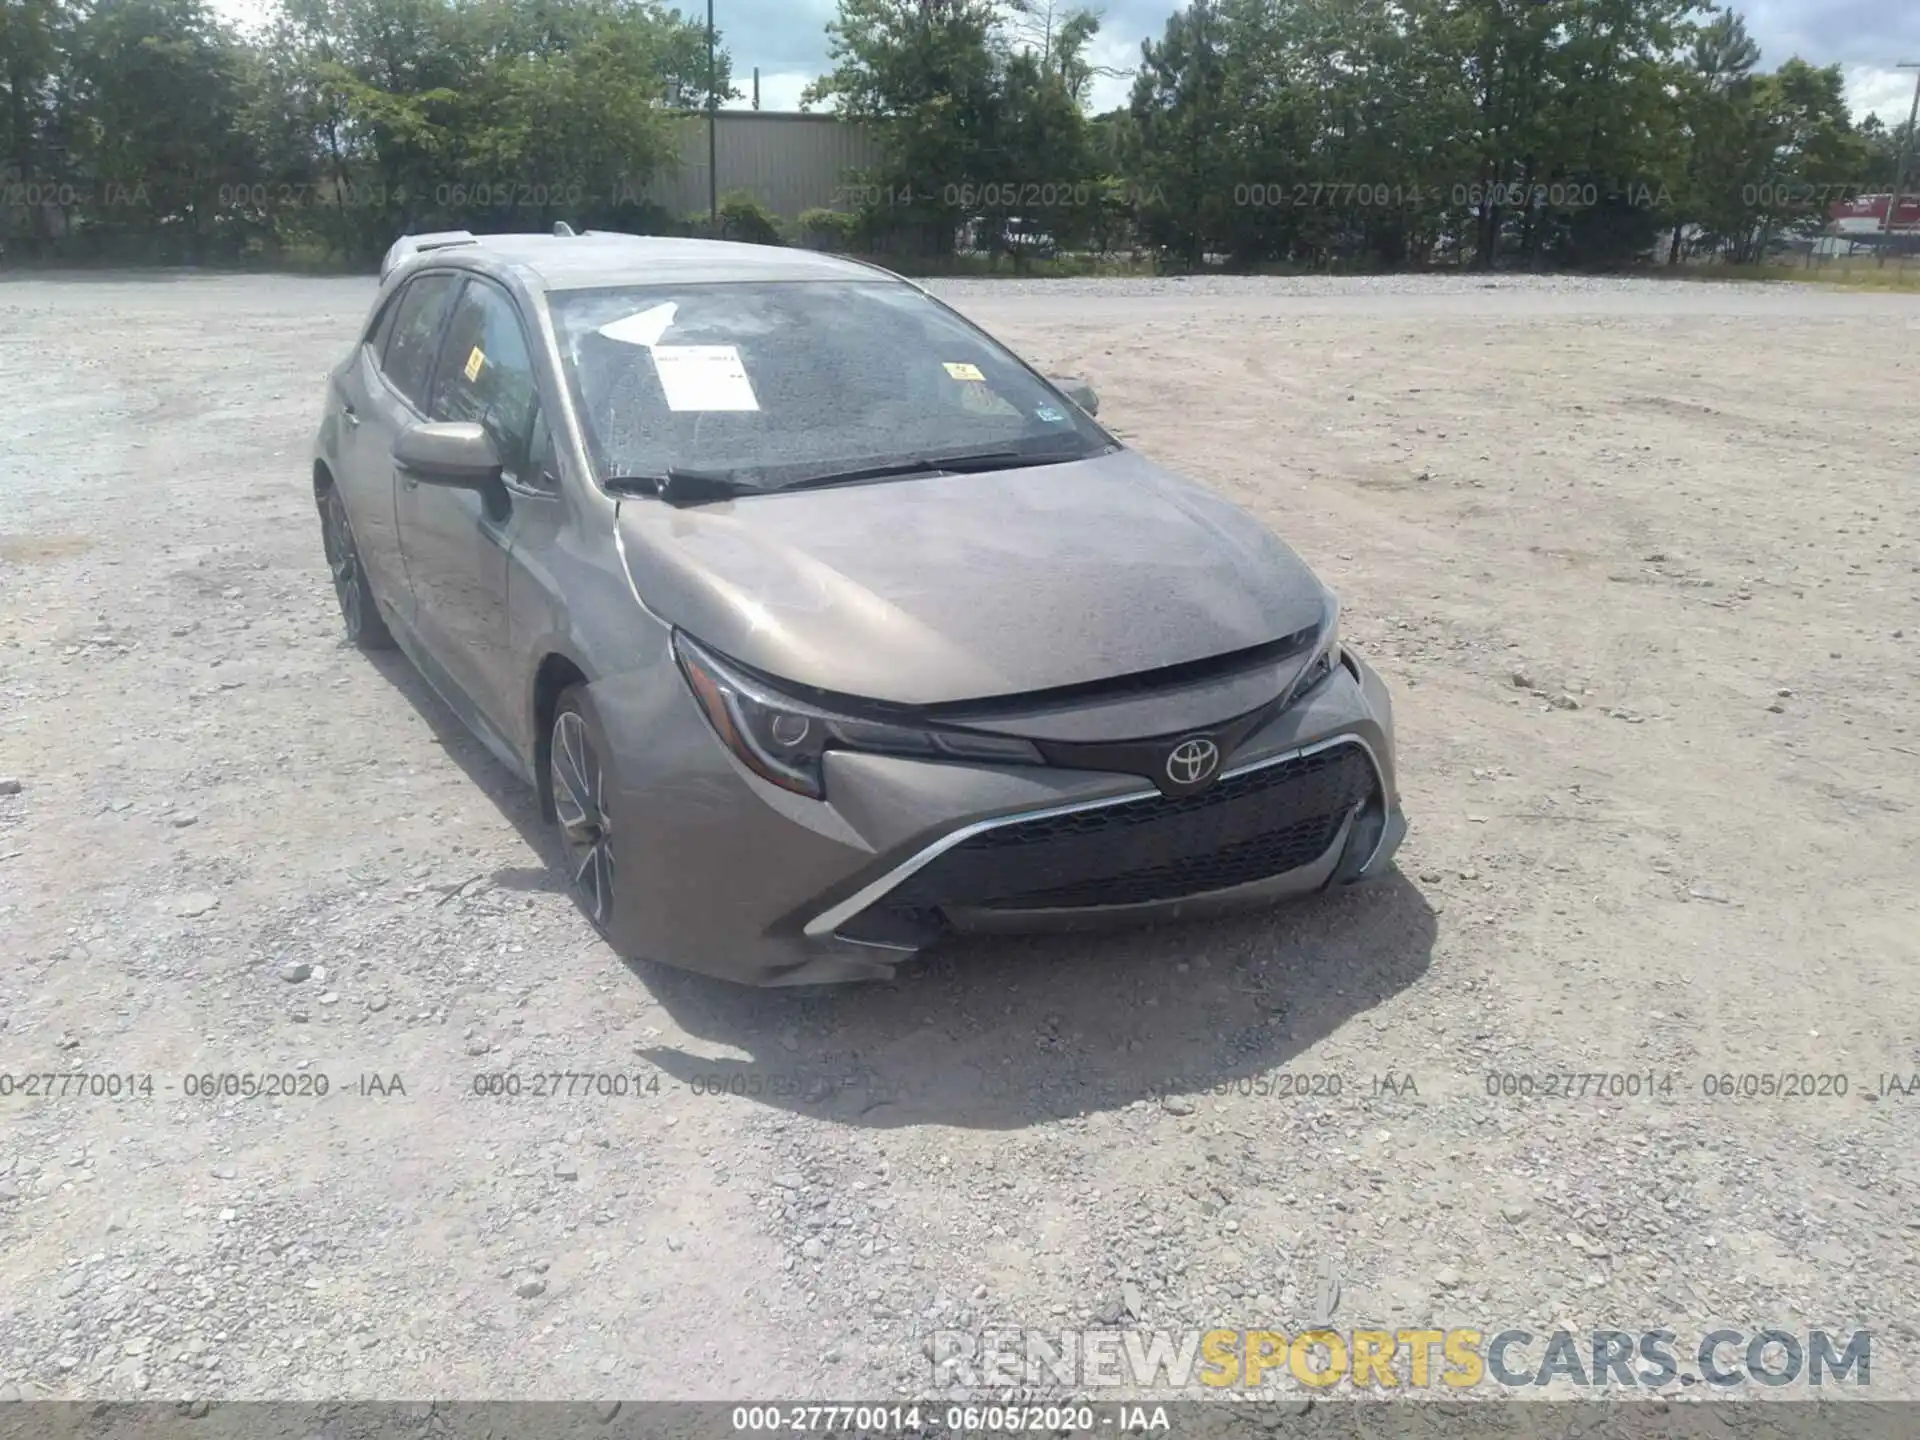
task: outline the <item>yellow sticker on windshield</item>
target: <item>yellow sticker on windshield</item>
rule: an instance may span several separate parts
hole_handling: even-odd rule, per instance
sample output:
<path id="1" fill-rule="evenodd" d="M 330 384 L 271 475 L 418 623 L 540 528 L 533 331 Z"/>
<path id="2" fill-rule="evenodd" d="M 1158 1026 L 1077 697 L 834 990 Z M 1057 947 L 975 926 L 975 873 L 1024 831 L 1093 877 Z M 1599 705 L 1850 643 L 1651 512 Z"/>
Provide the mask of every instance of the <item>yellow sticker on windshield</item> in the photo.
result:
<path id="1" fill-rule="evenodd" d="M 963 381 L 984 381 L 984 375 L 977 366 L 967 363 L 945 362 L 944 368 L 951 378 Z"/>
<path id="2" fill-rule="evenodd" d="M 477 345 L 471 351 L 464 368 L 463 372 L 467 381 L 471 383 L 477 381 L 486 360 L 484 353 Z"/>

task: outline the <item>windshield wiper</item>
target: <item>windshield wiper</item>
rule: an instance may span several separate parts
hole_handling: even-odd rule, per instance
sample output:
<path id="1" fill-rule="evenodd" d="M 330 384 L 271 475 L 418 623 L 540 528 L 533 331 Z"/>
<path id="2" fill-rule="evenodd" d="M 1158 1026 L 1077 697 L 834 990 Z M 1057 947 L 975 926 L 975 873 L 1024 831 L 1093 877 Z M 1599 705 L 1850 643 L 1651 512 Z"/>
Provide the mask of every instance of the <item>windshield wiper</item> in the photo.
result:
<path id="1" fill-rule="evenodd" d="M 1055 452 L 1036 455 L 1008 449 L 941 454 L 927 454 L 872 465 L 822 472 L 772 486 L 750 485 L 726 471 L 671 467 L 660 473 L 612 476 L 601 483 L 610 491 L 653 495 L 670 505 L 683 507 L 712 503 L 740 496 L 828 487 L 923 473 L 969 473 L 1061 463 L 1082 457 L 1076 454 Z"/>
<path id="2" fill-rule="evenodd" d="M 1014 450 L 997 450 L 914 456 L 897 461 L 819 473 L 775 486 L 778 491 L 818 488 L 923 473 L 973 473 L 1055 463 L 1079 457 L 1065 454 L 1033 455 Z"/>
<path id="3" fill-rule="evenodd" d="M 603 480 L 603 486 L 611 492 L 653 495 L 669 505 L 680 507 L 712 503 L 746 494 L 764 493 L 761 488 L 739 481 L 730 472 L 677 467 L 670 467 L 657 474 L 616 475 Z"/>

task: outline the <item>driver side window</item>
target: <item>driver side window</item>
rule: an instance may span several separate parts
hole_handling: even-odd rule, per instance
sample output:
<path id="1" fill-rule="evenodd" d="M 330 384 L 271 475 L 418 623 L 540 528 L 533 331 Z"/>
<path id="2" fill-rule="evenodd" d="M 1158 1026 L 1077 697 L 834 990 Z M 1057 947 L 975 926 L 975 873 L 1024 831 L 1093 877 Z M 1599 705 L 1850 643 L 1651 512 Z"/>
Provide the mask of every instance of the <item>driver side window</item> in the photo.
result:
<path id="1" fill-rule="evenodd" d="M 506 294 L 489 283 L 474 279 L 467 285 L 454 310 L 436 371 L 429 415 L 435 421 L 477 422 L 487 429 L 497 444 L 507 475 L 524 483 L 536 483 L 539 464 L 533 453 L 538 412 L 538 392 L 528 345 L 516 310 Z"/>
<path id="2" fill-rule="evenodd" d="M 390 307 L 393 319 L 390 325 L 382 321 L 386 334 L 380 351 L 382 371 L 391 385 L 418 409 L 424 409 L 426 390 L 436 342 L 447 307 L 459 283 L 459 276 L 434 272 L 414 279 Z"/>

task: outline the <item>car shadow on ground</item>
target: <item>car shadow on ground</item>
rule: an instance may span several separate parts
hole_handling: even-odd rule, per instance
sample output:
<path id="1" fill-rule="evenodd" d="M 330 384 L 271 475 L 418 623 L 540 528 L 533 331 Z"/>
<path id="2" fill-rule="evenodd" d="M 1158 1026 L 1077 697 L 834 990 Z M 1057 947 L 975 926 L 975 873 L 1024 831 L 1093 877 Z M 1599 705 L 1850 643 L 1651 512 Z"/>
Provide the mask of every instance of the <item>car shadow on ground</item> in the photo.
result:
<path id="1" fill-rule="evenodd" d="M 503 866 L 482 877 L 492 886 L 518 892 L 564 892 L 567 888 L 561 863 L 562 849 L 557 835 L 542 817 L 533 788 L 511 771 L 471 733 L 402 652 L 393 650 L 365 653 L 374 667 L 414 708 L 430 728 L 439 747 L 510 822 L 541 863 L 537 865 Z"/>
<path id="2" fill-rule="evenodd" d="M 1374 882 L 1264 911 L 1153 928 L 1083 935 L 969 939 L 949 943 L 910 963 L 890 982 L 811 990 L 748 989 L 653 967 L 641 973 L 653 995 L 690 1037 L 753 1057 L 746 1060 L 704 1058 L 685 1049 L 651 1046 L 640 1055 L 698 1094 L 735 1097 L 855 1126 L 945 1125 L 976 1129 L 1010 1129 L 1157 1100 L 1177 1109 L 1210 1093 L 1266 1096 L 1354 1094 L 1395 1068 L 1404 1076 L 1414 1056 L 1373 1056 L 1341 1066 L 1303 1062 L 1298 1057 L 1350 1020 L 1416 983 L 1431 961 L 1436 915 L 1412 883 L 1391 870 Z"/>
<path id="3" fill-rule="evenodd" d="M 1375 881 L 1261 911 L 1148 929 L 952 941 L 908 962 L 892 981 L 832 987 L 749 988 L 641 960 L 625 961 L 636 982 L 705 1053 L 669 1044 L 642 1048 L 637 1055 L 687 1092 L 704 1098 L 742 1100 L 864 1128 L 938 1124 L 978 1129 L 1010 1129 L 1157 1100 L 1176 1108 L 1210 1092 L 1285 1097 L 1291 1089 L 1352 1094 L 1392 1070 L 1406 1074 L 1414 1056 L 1369 1056 L 1343 1068 L 1298 1060 L 1317 1043 L 1416 982 L 1431 962 L 1436 915 L 1414 884 L 1391 869 Z M 539 814 L 533 791 L 473 738 L 404 656 L 382 652 L 372 662 L 426 720 L 443 749 L 513 825 L 544 866 L 504 866 L 485 878 L 510 890 L 564 891 L 558 839 Z"/>

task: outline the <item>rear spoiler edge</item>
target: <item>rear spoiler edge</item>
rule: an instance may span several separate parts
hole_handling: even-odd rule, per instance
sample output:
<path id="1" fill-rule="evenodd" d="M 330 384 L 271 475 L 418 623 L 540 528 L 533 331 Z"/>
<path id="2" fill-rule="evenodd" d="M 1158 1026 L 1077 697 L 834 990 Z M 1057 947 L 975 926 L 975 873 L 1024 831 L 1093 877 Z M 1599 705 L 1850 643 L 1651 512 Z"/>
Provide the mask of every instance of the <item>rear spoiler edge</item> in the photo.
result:
<path id="1" fill-rule="evenodd" d="M 479 243 L 471 231 L 459 230 L 400 237 L 390 248 L 383 259 L 379 274 L 383 282 L 404 262 L 416 255 L 436 250 Z"/>

